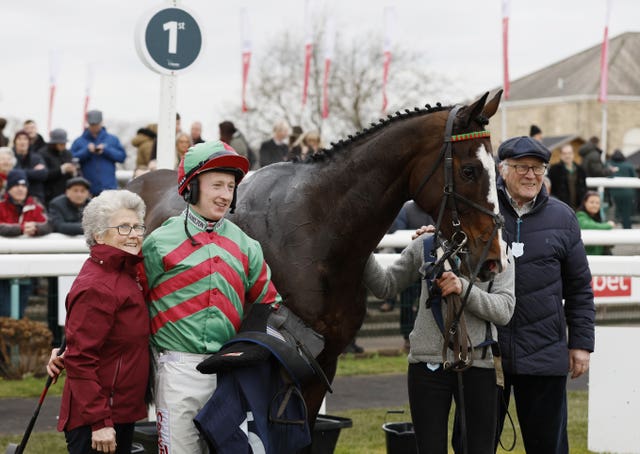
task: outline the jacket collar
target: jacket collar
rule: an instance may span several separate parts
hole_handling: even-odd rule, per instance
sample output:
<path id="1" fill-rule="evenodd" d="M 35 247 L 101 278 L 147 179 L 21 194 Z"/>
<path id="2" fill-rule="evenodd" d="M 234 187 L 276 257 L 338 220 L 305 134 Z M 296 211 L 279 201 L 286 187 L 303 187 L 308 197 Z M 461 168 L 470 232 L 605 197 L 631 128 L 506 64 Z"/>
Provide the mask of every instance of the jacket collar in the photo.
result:
<path id="1" fill-rule="evenodd" d="M 134 276 L 136 275 L 136 268 L 138 264 L 142 262 L 143 258 L 142 254 L 134 255 L 109 245 L 103 244 L 96 244 L 90 248 L 90 259 L 99 265 L 104 266 L 106 270 L 123 271 Z"/>

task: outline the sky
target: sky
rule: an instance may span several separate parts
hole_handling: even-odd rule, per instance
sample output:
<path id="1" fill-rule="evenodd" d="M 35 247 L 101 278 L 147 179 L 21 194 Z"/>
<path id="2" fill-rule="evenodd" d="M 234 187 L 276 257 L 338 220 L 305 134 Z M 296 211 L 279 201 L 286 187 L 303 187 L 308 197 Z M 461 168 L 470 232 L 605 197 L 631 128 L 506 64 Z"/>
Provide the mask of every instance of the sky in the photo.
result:
<path id="1" fill-rule="evenodd" d="M 80 133 L 84 96 L 89 85 L 90 108 L 103 110 L 107 128 L 109 122 L 129 122 L 138 126 L 157 121 L 160 95 L 160 76 L 146 67 L 136 53 L 134 39 L 137 21 L 149 10 L 164 3 L 151 0 L 0 0 L 0 46 L 4 64 L 0 74 L 0 116 L 22 121 L 27 118 L 35 119 L 46 138 L 51 61 L 57 68 L 55 102 L 52 126 L 65 128 L 72 138 Z M 415 106 L 439 101 L 456 102 L 502 85 L 502 12 L 500 0 L 454 0 L 440 1 L 418 0 L 308 0 L 308 9 L 312 15 L 328 12 L 346 40 L 350 35 L 383 29 L 385 6 L 393 7 L 395 17 L 391 45 L 412 50 L 422 56 L 420 66 L 455 83 L 454 99 L 416 99 Z M 186 125 L 196 120 L 204 123 L 204 138 L 215 138 L 223 113 L 241 102 L 241 44 L 240 9 L 246 8 L 253 61 L 265 52 L 265 44 L 286 31 L 301 37 L 301 78 L 302 73 L 305 0 L 183 0 L 178 3 L 193 13 L 203 32 L 205 42 L 201 54 L 191 68 L 178 76 L 176 103 Z M 509 69 L 513 80 L 602 42 L 605 20 L 606 0 L 510 0 Z M 609 23 L 609 37 L 629 31 L 640 31 L 640 2 L 636 0 L 611 0 L 612 7 Z M 393 79 L 393 59 L 388 76 Z"/>

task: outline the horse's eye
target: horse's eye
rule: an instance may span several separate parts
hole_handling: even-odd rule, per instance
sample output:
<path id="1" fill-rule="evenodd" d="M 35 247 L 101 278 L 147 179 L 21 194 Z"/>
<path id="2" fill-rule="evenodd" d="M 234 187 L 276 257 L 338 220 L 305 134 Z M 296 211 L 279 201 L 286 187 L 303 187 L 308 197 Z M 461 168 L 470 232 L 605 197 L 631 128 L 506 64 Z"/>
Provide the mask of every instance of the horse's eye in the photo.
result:
<path id="1" fill-rule="evenodd" d="M 477 177 L 477 173 L 475 167 L 468 165 L 462 167 L 461 172 L 462 177 L 469 180 L 475 180 Z"/>

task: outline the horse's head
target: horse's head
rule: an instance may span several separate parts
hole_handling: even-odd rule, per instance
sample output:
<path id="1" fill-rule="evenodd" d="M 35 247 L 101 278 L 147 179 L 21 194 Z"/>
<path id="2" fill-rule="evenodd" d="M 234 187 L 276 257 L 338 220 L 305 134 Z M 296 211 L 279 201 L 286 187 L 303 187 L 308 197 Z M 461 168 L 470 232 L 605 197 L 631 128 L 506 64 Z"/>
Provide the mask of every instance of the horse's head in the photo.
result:
<path id="1" fill-rule="evenodd" d="M 501 237 L 502 218 L 499 213 L 496 185 L 496 173 L 489 133 L 484 129 L 489 119 L 496 112 L 502 91 L 500 91 L 487 103 L 488 93 L 469 106 L 457 106 L 439 115 L 442 132 L 440 143 L 442 147 L 438 163 L 417 165 L 411 179 L 413 197 L 419 205 L 435 214 L 440 232 L 448 241 L 450 247 L 460 247 L 462 272 L 469 276 L 475 276 L 482 280 L 488 280 L 506 265 L 506 248 Z M 443 189 L 443 193 L 439 192 L 439 183 Z"/>

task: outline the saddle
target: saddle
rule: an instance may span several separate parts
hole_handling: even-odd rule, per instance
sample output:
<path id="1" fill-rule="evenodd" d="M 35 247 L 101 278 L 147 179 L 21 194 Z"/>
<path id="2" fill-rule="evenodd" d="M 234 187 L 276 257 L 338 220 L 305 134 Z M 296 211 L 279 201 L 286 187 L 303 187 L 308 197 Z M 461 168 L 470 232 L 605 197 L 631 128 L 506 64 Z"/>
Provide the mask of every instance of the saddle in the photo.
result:
<path id="1" fill-rule="evenodd" d="M 268 360 L 270 356 L 274 356 L 287 374 L 289 379 L 298 387 L 314 378 L 319 378 L 330 392 L 332 391 L 329 381 L 316 359 L 324 347 L 324 338 L 307 325 L 283 304 L 273 306 L 262 304 L 252 305 L 243 321 L 237 334 L 218 351 L 200 363 L 197 368 L 201 373 L 208 374 L 227 372 L 239 367 L 249 367 Z"/>

